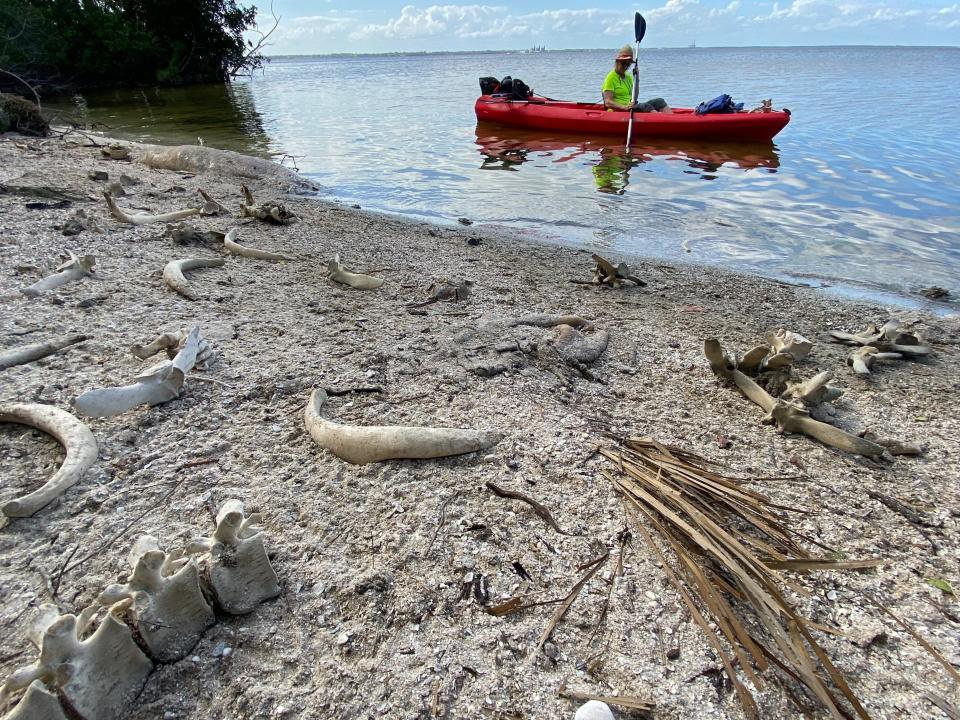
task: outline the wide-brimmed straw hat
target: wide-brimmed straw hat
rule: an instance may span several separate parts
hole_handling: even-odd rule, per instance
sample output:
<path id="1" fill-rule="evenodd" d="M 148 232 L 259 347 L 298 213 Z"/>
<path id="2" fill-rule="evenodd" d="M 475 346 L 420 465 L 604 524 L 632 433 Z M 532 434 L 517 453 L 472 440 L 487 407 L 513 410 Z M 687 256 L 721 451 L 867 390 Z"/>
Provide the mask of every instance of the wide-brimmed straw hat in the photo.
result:
<path id="1" fill-rule="evenodd" d="M 614 60 L 626 60 L 633 61 L 634 57 L 633 48 L 628 44 L 622 47 L 619 51 Z"/>

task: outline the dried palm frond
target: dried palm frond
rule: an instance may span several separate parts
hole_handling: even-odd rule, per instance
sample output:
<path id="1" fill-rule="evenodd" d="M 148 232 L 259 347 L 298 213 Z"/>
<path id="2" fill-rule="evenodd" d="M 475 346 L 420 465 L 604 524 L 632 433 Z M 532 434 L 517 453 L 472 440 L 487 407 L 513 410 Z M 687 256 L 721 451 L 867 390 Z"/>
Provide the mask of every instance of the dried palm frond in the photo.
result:
<path id="1" fill-rule="evenodd" d="M 792 508 L 775 505 L 768 497 L 742 486 L 737 480 L 707 469 L 707 462 L 691 454 L 648 439 L 628 439 L 619 450 L 601 449 L 600 453 L 616 467 L 601 471 L 621 494 L 641 533 L 661 563 L 691 614 L 718 654 L 748 717 L 761 717 L 750 691 L 734 670 L 735 663 L 754 688 L 764 687 L 761 675 L 771 663 L 805 687 L 834 718 L 849 717 L 849 712 L 838 696 L 838 692 L 861 719 L 870 716 L 811 634 L 811 629 L 831 631 L 800 616 L 785 597 L 785 588 L 807 595 L 802 586 L 783 577 L 780 570 L 850 569 L 877 566 L 881 561 L 836 562 L 811 556 L 800 542 L 820 544 L 787 527 L 782 512 Z M 674 563 L 668 562 L 660 543 L 653 540 L 652 529 L 673 553 Z M 706 615 L 710 616 L 718 630 L 711 630 Z"/>

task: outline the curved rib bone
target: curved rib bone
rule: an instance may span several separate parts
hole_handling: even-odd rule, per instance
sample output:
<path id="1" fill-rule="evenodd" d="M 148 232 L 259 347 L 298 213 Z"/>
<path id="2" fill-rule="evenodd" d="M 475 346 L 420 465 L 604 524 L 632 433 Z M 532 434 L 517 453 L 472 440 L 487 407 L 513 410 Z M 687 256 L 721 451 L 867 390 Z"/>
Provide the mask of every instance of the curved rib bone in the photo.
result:
<path id="1" fill-rule="evenodd" d="M 195 208 L 176 211 L 158 215 L 140 214 L 129 214 L 120 209 L 113 198 L 109 193 L 103 193 L 111 215 L 120 222 L 136 225 L 144 225 L 161 222 L 174 222 L 189 217 L 200 214 L 201 208 Z"/>
<path id="2" fill-rule="evenodd" d="M 769 424 L 775 424 L 782 433 L 802 433 L 814 438 L 825 444 L 850 452 L 870 457 L 881 457 L 884 452 L 884 447 L 845 432 L 833 426 L 810 418 L 807 410 L 780 399 L 775 399 L 753 380 L 733 367 L 717 339 L 707 339 L 704 344 L 704 353 L 714 373 L 721 377 L 734 383 L 746 397 L 766 411 L 767 415 L 762 422 Z"/>
<path id="3" fill-rule="evenodd" d="M 900 323 L 896 320 L 889 320 L 879 329 L 874 323 L 870 323 L 864 331 L 854 334 L 837 331 L 828 331 L 832 340 L 846 344 L 875 347 L 879 352 L 898 353 L 907 356 L 924 356 L 930 354 L 930 347 L 920 344 L 920 340 L 915 334 L 898 332 Z"/>
<path id="4" fill-rule="evenodd" d="M 169 556 L 157 547 L 156 539 L 146 536 L 138 539 L 132 559 L 133 571 L 126 584 L 117 584 L 107 587 L 97 599 L 103 604 L 110 605 L 126 599 L 132 600 L 129 612 L 132 623 L 143 640 L 151 657 L 158 662 L 171 662 L 184 657 L 197 643 L 205 629 L 215 622 L 214 613 L 203 597 L 199 584 L 198 567 L 192 559 L 174 573 L 169 572 Z M 137 556 L 136 548 L 151 547 Z"/>
<path id="5" fill-rule="evenodd" d="M 237 232 L 237 228 L 232 228 L 224 237 L 224 245 L 226 250 L 233 254 L 249 258 L 269 260 L 272 261 L 283 261 L 292 259 L 280 254 L 248 247 L 241 245 L 236 242 Z"/>
<path id="6" fill-rule="evenodd" d="M 260 518 L 255 514 L 245 517 L 242 501 L 229 499 L 221 508 L 217 516 L 217 525 L 212 537 L 195 539 L 187 548 L 188 554 L 209 552 L 209 582 L 219 607 L 230 614 L 238 615 L 250 612 L 260 603 L 280 594 L 279 580 L 269 561 L 263 542 L 263 536 L 254 525 Z"/>
<path id="7" fill-rule="evenodd" d="M 74 399 L 74 405 L 81 414 L 94 417 L 106 417 L 116 415 L 142 404 L 155 405 L 177 398 L 184 387 L 186 374 L 194 367 L 199 347 L 199 327 L 191 330 L 180 351 L 172 361 L 165 361 L 151 368 L 137 377 L 137 382 L 132 385 L 105 388 L 88 391 Z"/>
<path id="8" fill-rule="evenodd" d="M 91 335 L 72 335 L 45 342 L 22 346 L 0 353 L 0 370 L 32 362 L 38 359 L 51 355 L 71 346 L 91 339 Z"/>
<path id="9" fill-rule="evenodd" d="M 200 297 L 186 279 L 183 273 L 190 270 L 201 268 L 223 267 L 226 261 L 222 259 L 208 259 L 197 258 L 193 259 L 183 259 L 171 261 L 164 266 L 163 277 L 167 285 L 178 293 L 191 300 L 198 300 Z"/>
<path id="10" fill-rule="evenodd" d="M 74 280 L 78 280 L 87 277 L 93 277 L 95 272 L 94 267 L 97 259 L 91 255 L 78 256 L 68 249 L 69 259 L 58 267 L 56 273 L 42 279 L 27 287 L 21 288 L 21 292 L 29 297 L 36 297 L 45 292 L 54 289 Z"/>
<path id="11" fill-rule="evenodd" d="M 324 419 L 320 413 L 328 395 L 321 389 L 313 391 L 304 412 L 304 423 L 312 438 L 321 446 L 340 458 L 354 464 L 364 464 L 391 459 L 421 459 L 451 456 L 483 450 L 496 444 L 504 437 L 501 432 L 410 426 L 352 426 L 338 424 Z"/>
<path id="12" fill-rule="evenodd" d="M 9 501 L 3 505 L 2 512 L 9 517 L 27 517 L 35 513 L 75 484 L 98 458 L 98 445 L 90 429 L 68 412 L 49 405 L 14 403 L 1 403 L 0 408 L 0 422 L 18 423 L 34 427 L 50 435 L 63 445 L 66 451 L 66 456 L 60 468 L 45 484 L 35 491 Z"/>
<path id="13" fill-rule="evenodd" d="M 346 270 L 341 266 L 339 254 L 335 254 L 334 259 L 328 262 L 328 276 L 336 282 L 347 285 L 356 289 L 365 290 L 369 290 L 378 288 L 383 285 L 384 279 L 358 273 L 354 273 Z"/>
<path id="14" fill-rule="evenodd" d="M 877 360 L 901 359 L 903 355 L 896 352 L 880 352 L 877 347 L 869 346 L 864 346 L 854 351 L 847 360 L 848 365 L 852 366 L 855 373 L 860 376 L 869 376 L 871 373 L 870 367 Z"/>
<path id="15" fill-rule="evenodd" d="M 153 665 L 136 645 L 129 630 L 117 617 L 130 604 L 128 600 L 112 607 L 96 631 L 88 639 L 80 640 L 85 625 L 74 615 L 59 616 L 43 633 L 39 659 L 33 664 L 17 670 L 3 686 L 3 693 L 16 692 L 31 685 L 36 680 L 41 680 L 50 688 L 55 688 L 74 716 L 88 720 L 119 720 L 125 716 L 128 706 L 140 692 Z"/>

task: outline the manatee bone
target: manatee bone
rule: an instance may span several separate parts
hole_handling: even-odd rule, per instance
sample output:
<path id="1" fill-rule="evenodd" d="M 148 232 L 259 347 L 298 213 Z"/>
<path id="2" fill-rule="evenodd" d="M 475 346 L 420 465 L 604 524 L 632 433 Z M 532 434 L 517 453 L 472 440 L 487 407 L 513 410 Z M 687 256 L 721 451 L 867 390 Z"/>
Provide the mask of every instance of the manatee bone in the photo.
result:
<path id="1" fill-rule="evenodd" d="M 339 283 L 347 285 L 356 289 L 365 290 L 369 290 L 378 288 L 383 285 L 384 279 L 368 275 L 348 271 L 344 269 L 340 261 L 339 254 L 335 254 L 334 258 L 328 264 L 328 276 L 333 280 Z"/>
<path id="2" fill-rule="evenodd" d="M 127 600 L 112 606 L 104 619 L 90 637 L 81 640 L 86 624 L 75 615 L 61 615 L 46 628 L 42 635 L 39 657 L 35 663 L 17 670 L 5 683 L 0 694 L 11 694 L 27 688 L 38 679 L 49 688 L 56 691 L 73 717 L 89 720 L 120 720 L 127 715 L 129 706 L 140 692 L 153 666 L 134 641 L 129 629 L 117 616 L 125 611 L 131 601 Z"/>
<path id="3" fill-rule="evenodd" d="M 789 384 L 787 389 L 781 397 L 788 399 L 796 399 L 809 407 L 831 402 L 839 398 L 844 393 L 841 389 L 828 385 L 833 375 L 828 371 L 824 371 L 804 382 Z"/>
<path id="4" fill-rule="evenodd" d="M 228 500 L 217 514 L 215 531 L 211 537 L 194 539 L 187 548 L 187 554 L 210 553 L 206 570 L 208 580 L 218 607 L 234 616 L 251 612 L 259 603 L 280 595 L 279 580 L 269 561 L 263 542 L 263 536 L 255 524 L 261 519 L 255 514 L 245 517 L 243 505 L 240 500 Z"/>
<path id="5" fill-rule="evenodd" d="M 26 691 L 12 711 L 4 716 L 4 720 L 68 720 L 56 693 L 50 691 L 42 681 L 38 679 L 30 683 Z M 0 703 L 2 703 L 2 695 L 0 695 Z"/>
<path id="6" fill-rule="evenodd" d="M 616 267 L 609 261 L 597 254 L 594 254 L 590 256 L 596 264 L 594 269 L 593 280 L 594 284 L 607 284 L 614 288 L 619 288 L 622 280 L 628 280 L 634 283 L 638 286 L 645 286 L 646 283 L 631 273 L 627 264 L 622 262 Z"/>
<path id="7" fill-rule="evenodd" d="M 592 329 L 592 325 L 587 321 L 576 315 L 554 315 L 543 313 L 537 313 L 524 316 L 509 323 L 509 327 L 524 326 L 531 326 L 544 328 L 565 325 L 576 328 L 586 330 Z"/>
<path id="8" fill-rule="evenodd" d="M 241 204 L 241 217 L 252 217 L 259 220 L 276 224 L 286 224 L 295 217 L 282 204 L 271 202 L 265 203 L 257 207 L 251 192 L 246 185 L 241 185 L 241 190 L 245 199 Z"/>
<path id="9" fill-rule="evenodd" d="M 151 368 L 139 376 L 135 384 L 126 386 L 105 388 L 88 391 L 75 398 L 74 405 L 81 414 L 94 417 L 107 417 L 119 414 L 139 405 L 145 404 L 153 406 L 179 397 L 185 383 L 186 374 L 194 367 L 199 349 L 199 328 L 195 327 L 190 332 L 179 351 L 172 361 L 165 361 Z"/>
<path id="10" fill-rule="evenodd" d="M 156 223 L 165 223 L 174 222 L 182 219 L 200 214 L 201 208 L 193 208 L 170 212 L 163 214 L 154 215 L 138 213 L 133 214 L 127 213 L 120 209 L 113 198 L 109 193 L 105 192 L 103 194 L 110 212 L 113 217 L 119 221 L 124 223 L 136 225 L 144 225 Z"/>
<path id="11" fill-rule="evenodd" d="M 851 366 L 856 374 L 863 377 L 871 375 L 871 367 L 875 361 L 882 360 L 903 359 L 903 354 L 896 352 L 881 352 L 877 347 L 869 346 L 863 346 L 854 351 L 847 360 L 847 364 Z"/>
<path id="12" fill-rule="evenodd" d="M 201 208 L 201 214 L 206 215 L 230 215 L 230 211 L 223 205 L 217 201 L 201 188 L 198 188 L 197 192 L 204 201 L 204 205 Z"/>
<path id="13" fill-rule="evenodd" d="M 797 333 L 779 328 L 776 332 L 771 332 L 766 334 L 765 338 L 770 345 L 774 355 L 780 355 L 785 354 L 790 356 L 794 360 L 799 361 L 808 355 L 814 343 Z"/>
<path id="14" fill-rule="evenodd" d="M 91 335 L 69 335 L 49 341 L 22 346 L 0 353 L 0 370 L 28 363 L 56 353 L 66 348 L 91 339 Z"/>
<path id="15" fill-rule="evenodd" d="M 101 155 L 107 158 L 115 160 L 126 160 L 130 158 L 130 150 L 128 147 L 115 143 L 101 149 Z"/>
<path id="16" fill-rule="evenodd" d="M 261 259 L 272 261 L 279 261 L 290 260 L 290 258 L 280 254 L 249 247 L 241 245 L 236 242 L 238 232 L 237 228 L 232 228 L 224 237 L 224 246 L 227 251 L 233 254 L 248 258 Z"/>
<path id="17" fill-rule="evenodd" d="M 875 458 L 880 457 L 884 454 L 884 448 L 877 444 L 845 432 L 833 426 L 813 419 L 805 408 L 781 399 L 774 398 L 754 381 L 738 369 L 725 352 L 717 339 L 707 339 L 704 344 L 704 353 L 714 373 L 726 381 L 731 382 L 750 400 L 761 407 L 767 414 L 763 420 L 764 424 L 774 424 L 782 433 L 802 433 L 814 438 L 825 444 L 853 453 Z"/>
<path id="18" fill-rule="evenodd" d="M 304 423 L 311 436 L 321 447 L 330 451 L 336 456 L 353 464 L 364 464 L 393 459 L 424 459 L 463 454 L 483 450 L 496 444 L 503 438 L 503 434 L 498 432 L 463 429 L 404 426 L 354 426 L 337 424 L 321 417 L 321 410 L 327 399 L 327 394 L 321 389 L 315 389 L 304 411 Z"/>
<path id="19" fill-rule="evenodd" d="M 78 256 L 68 249 L 68 260 L 58 267 L 55 274 L 46 277 L 27 287 L 21 288 L 21 292 L 29 297 L 36 297 L 47 291 L 54 289 L 72 281 L 95 276 L 95 268 L 96 258 L 91 255 Z"/>
<path id="20" fill-rule="evenodd" d="M 609 342 L 609 333 L 603 330 L 595 332 L 591 335 L 586 335 L 570 325 L 560 323 L 546 338 L 547 344 L 553 348 L 566 363 L 576 365 L 593 363 L 601 356 L 606 349 Z"/>
<path id="21" fill-rule="evenodd" d="M 201 298 L 192 286 L 186 279 L 184 275 L 185 271 L 201 268 L 221 267 L 225 265 L 225 260 L 219 258 L 215 259 L 195 258 L 191 259 L 181 259 L 168 262 L 163 269 L 163 279 L 169 287 L 190 300 L 197 300 Z"/>
<path id="22" fill-rule="evenodd" d="M 146 345 L 134 344 L 130 348 L 133 355 L 142 360 L 148 359 L 165 349 L 168 358 L 172 360 L 183 347 L 189 335 L 189 330 L 182 329 L 178 331 L 163 333 Z M 201 335 L 198 339 L 198 348 L 194 368 L 201 370 L 208 370 L 216 361 L 216 353 L 208 340 Z"/>
<path id="23" fill-rule="evenodd" d="M 904 356 L 913 357 L 925 356 L 930 354 L 930 347 L 921 344 L 919 337 L 911 333 L 899 332 L 900 321 L 891 319 L 879 328 L 873 323 L 868 324 L 867 328 L 859 333 L 854 334 L 837 331 L 827 331 L 832 340 L 845 344 L 874 347 L 881 353 L 899 353 Z"/>
<path id="24" fill-rule="evenodd" d="M 6 502 L 0 509 L 7 517 L 26 517 L 32 515 L 77 483 L 97 459 L 99 450 L 96 439 L 88 427 L 68 412 L 49 405 L 18 403 L 0 403 L 0 422 L 18 423 L 36 428 L 50 435 L 63 445 L 66 451 L 66 456 L 59 470 L 37 490 Z"/>
<path id="25" fill-rule="evenodd" d="M 172 573 L 168 555 L 159 549 L 156 538 L 145 536 L 138 540 L 131 557 L 132 572 L 126 583 L 108 586 L 99 596 L 98 601 L 109 606 L 127 599 L 131 601 L 126 614 L 138 632 L 151 658 L 158 662 L 172 662 L 187 655 L 200 638 L 205 629 L 215 622 L 214 612 L 204 598 L 200 588 L 197 563 L 192 558 Z"/>
<path id="26" fill-rule="evenodd" d="M 447 279 L 443 279 L 438 282 L 432 283 L 427 289 L 429 295 L 426 300 L 418 302 L 407 303 L 407 307 L 413 308 L 420 307 L 440 301 L 447 302 L 461 302 L 465 301 L 470 297 L 475 282 L 469 279 L 458 282 Z"/>

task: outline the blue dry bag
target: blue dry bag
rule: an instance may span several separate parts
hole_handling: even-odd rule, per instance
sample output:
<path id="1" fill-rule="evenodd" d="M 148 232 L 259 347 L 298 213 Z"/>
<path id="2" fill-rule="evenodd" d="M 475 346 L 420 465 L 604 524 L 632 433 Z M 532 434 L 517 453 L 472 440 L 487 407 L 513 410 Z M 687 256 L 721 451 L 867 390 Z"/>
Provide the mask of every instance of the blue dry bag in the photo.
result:
<path id="1" fill-rule="evenodd" d="M 726 93 L 711 100 L 700 103 L 694 112 L 698 115 L 721 113 L 731 113 L 740 112 L 743 107 L 743 103 L 734 103 L 732 97 Z"/>

